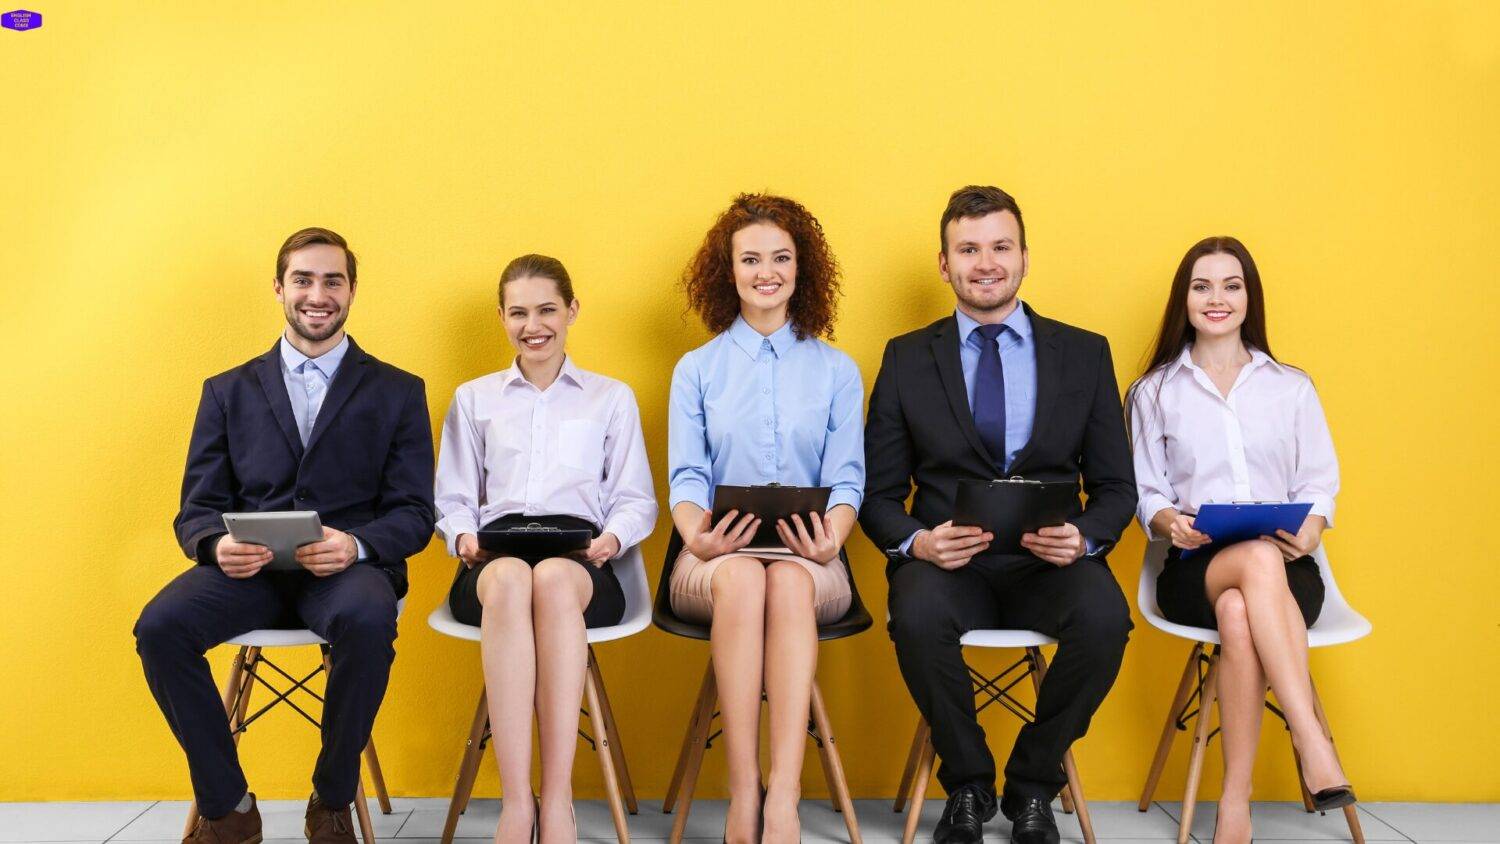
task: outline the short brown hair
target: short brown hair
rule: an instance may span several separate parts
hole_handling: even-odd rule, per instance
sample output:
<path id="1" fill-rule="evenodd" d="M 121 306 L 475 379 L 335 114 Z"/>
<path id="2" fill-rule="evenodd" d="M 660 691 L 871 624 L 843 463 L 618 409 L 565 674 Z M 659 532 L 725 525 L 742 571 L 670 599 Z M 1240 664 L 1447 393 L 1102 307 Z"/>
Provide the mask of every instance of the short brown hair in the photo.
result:
<path id="1" fill-rule="evenodd" d="M 351 286 L 357 282 L 357 268 L 356 257 L 343 237 L 330 229 L 318 227 L 308 227 L 295 232 L 284 241 L 278 253 L 276 265 L 276 281 L 282 281 L 287 268 L 290 254 L 305 247 L 322 244 L 331 245 L 343 249 L 346 257 L 348 279 Z"/>
<path id="2" fill-rule="evenodd" d="M 952 220 L 983 217 L 993 213 L 1009 211 L 1016 217 L 1020 234 L 1020 249 L 1027 249 L 1024 222 L 1020 208 L 1012 196 L 998 187 L 990 186 L 969 185 L 954 191 L 951 195 L 940 222 L 940 241 L 943 252 L 947 249 L 946 227 Z"/>
<path id="3" fill-rule="evenodd" d="M 507 264 L 501 274 L 498 286 L 498 296 L 500 305 L 504 305 L 504 290 L 508 283 L 525 278 L 536 277 L 553 280 L 566 305 L 571 305 L 575 299 L 570 277 L 562 262 L 555 258 L 538 254 L 528 254 L 516 258 Z"/>
<path id="4" fill-rule="evenodd" d="M 785 231 L 794 242 L 798 270 L 793 293 L 788 304 L 788 315 L 798 339 L 822 336 L 832 341 L 840 286 L 840 270 L 819 222 L 802 204 L 782 196 L 746 193 L 738 195 L 711 227 L 683 276 L 688 302 L 711 332 L 720 333 L 728 329 L 740 313 L 740 302 L 734 281 L 732 238 L 737 231 L 757 223 L 767 223 Z"/>

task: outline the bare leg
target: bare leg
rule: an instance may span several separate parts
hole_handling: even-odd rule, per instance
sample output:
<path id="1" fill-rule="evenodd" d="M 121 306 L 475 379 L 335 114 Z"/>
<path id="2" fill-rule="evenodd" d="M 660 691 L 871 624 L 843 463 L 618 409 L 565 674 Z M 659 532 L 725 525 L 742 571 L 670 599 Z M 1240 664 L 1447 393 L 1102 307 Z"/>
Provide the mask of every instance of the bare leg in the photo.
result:
<path id="1" fill-rule="evenodd" d="M 535 651 L 532 622 L 532 585 L 530 568 L 520 559 L 502 558 L 491 561 L 478 577 L 477 592 L 483 608 L 481 622 L 481 653 L 487 693 L 493 748 L 499 766 L 502 791 L 506 797 L 495 836 L 497 844 L 524 844 L 531 840 L 535 811 L 530 796 L 531 730 L 535 691 Z"/>
<path id="2" fill-rule="evenodd" d="M 1222 591 L 1214 605 L 1221 639 L 1218 678 L 1218 702 L 1222 735 L 1225 772 L 1215 831 L 1215 844 L 1247 844 L 1250 840 L 1250 812 L 1251 782 L 1265 696 L 1265 678 L 1252 637 L 1243 597 L 1239 589 L 1232 588 Z"/>
<path id="3" fill-rule="evenodd" d="M 753 557 L 731 557 L 718 564 L 711 581 L 714 608 L 711 629 L 711 651 L 719 697 L 728 768 L 730 801 L 724 837 L 733 844 L 759 841 L 760 810 L 759 724 L 763 672 L 766 581 L 765 565 Z"/>
<path id="4" fill-rule="evenodd" d="M 1279 550 L 1268 542 L 1256 540 L 1237 544 L 1217 554 L 1207 570 L 1206 585 L 1209 599 L 1215 602 L 1224 589 L 1237 588 L 1242 594 L 1254 646 L 1270 685 L 1286 717 L 1294 746 L 1302 758 L 1304 777 L 1312 792 L 1347 782 L 1327 737 L 1323 734 L 1312 703 L 1305 624 L 1287 585 L 1285 562 Z"/>
<path id="5" fill-rule="evenodd" d="M 541 841 L 568 844 L 577 840 L 572 801 L 572 770 L 577 747 L 578 718 L 587 666 L 587 642 L 583 613 L 593 592 L 590 576 L 576 561 L 550 557 L 532 568 L 532 609 L 535 629 L 537 670 L 536 702 L 541 758 L 541 817 L 539 827 Z"/>
<path id="6" fill-rule="evenodd" d="M 776 844 L 801 840 L 798 807 L 812 687 L 816 670 L 818 639 L 813 607 L 814 585 L 811 575 L 797 563 L 782 561 L 770 563 L 766 575 L 766 614 L 765 685 L 768 698 L 771 765 L 765 800 L 763 843 Z"/>

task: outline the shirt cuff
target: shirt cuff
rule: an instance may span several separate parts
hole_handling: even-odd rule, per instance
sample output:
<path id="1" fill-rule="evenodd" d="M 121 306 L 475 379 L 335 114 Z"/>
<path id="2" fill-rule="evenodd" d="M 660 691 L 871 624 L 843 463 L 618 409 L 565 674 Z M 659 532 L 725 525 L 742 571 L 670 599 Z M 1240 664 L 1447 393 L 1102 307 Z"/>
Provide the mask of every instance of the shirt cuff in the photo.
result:
<path id="1" fill-rule="evenodd" d="M 618 518 L 605 523 L 599 534 L 610 533 L 617 537 L 620 546 L 619 551 L 610 559 L 617 559 L 624 555 L 629 549 L 644 539 L 629 518 Z"/>
<path id="2" fill-rule="evenodd" d="M 825 510 L 831 510 L 836 506 L 842 504 L 852 507 L 858 514 L 862 498 L 862 492 L 845 488 L 841 489 L 837 488 L 831 491 Z"/>
<path id="3" fill-rule="evenodd" d="M 1316 515 L 1321 516 L 1325 519 L 1327 528 L 1333 528 L 1334 500 L 1326 496 L 1312 496 L 1303 500 L 1312 504 L 1309 515 Z"/>
<path id="4" fill-rule="evenodd" d="M 910 551 L 916 537 L 922 530 L 915 531 L 909 536 L 898 546 L 898 550 L 902 556 L 909 558 L 913 558 Z"/>
<path id="5" fill-rule="evenodd" d="M 458 556 L 456 546 L 457 538 L 463 534 L 470 533 L 477 535 L 479 528 L 474 515 L 466 510 L 445 515 L 436 525 L 436 531 L 443 539 L 447 550 L 450 556 Z"/>
<path id="6" fill-rule="evenodd" d="M 1108 551 L 1112 547 L 1112 543 L 1101 541 L 1097 541 L 1088 537 L 1084 537 L 1085 552 L 1085 556 L 1098 556 Z"/>
<path id="7" fill-rule="evenodd" d="M 370 557 L 366 546 L 358 536 L 352 535 L 356 544 L 357 551 L 356 562 L 362 562 L 367 561 Z"/>
<path id="8" fill-rule="evenodd" d="M 1163 538 L 1156 535 L 1151 527 L 1151 521 L 1157 512 L 1167 508 L 1176 509 L 1176 504 L 1160 494 L 1152 494 L 1141 500 L 1138 508 L 1137 517 L 1148 540 L 1157 540 Z"/>
<path id="9" fill-rule="evenodd" d="M 696 504 L 704 510 L 711 510 L 707 486 L 700 481 L 694 479 L 680 482 L 670 490 L 669 501 L 669 508 L 674 508 L 678 503 L 689 502 Z"/>

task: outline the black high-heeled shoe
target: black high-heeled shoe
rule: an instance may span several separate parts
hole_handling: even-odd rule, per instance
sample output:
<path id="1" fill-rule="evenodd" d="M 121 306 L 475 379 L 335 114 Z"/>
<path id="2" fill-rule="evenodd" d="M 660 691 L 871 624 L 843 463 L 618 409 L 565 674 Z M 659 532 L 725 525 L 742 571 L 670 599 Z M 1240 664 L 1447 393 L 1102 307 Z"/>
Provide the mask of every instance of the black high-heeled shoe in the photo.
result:
<path id="1" fill-rule="evenodd" d="M 1321 812 L 1342 808 L 1357 803 L 1357 798 L 1351 785 L 1345 784 L 1320 790 L 1312 795 L 1312 800 L 1315 810 Z"/>

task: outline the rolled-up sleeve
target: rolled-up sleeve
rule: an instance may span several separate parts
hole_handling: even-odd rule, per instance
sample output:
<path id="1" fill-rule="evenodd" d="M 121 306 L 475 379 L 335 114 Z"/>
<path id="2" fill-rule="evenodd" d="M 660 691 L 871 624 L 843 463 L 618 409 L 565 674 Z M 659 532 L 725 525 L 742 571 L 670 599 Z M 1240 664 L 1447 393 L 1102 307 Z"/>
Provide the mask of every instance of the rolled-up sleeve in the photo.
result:
<path id="1" fill-rule="evenodd" d="M 605 517 L 603 531 L 615 534 L 620 544 L 620 554 L 644 540 L 654 528 L 658 512 L 637 402 L 629 387 L 621 385 L 609 421 L 606 435 L 604 476 L 601 486 L 601 496 Z"/>
<path id="2" fill-rule="evenodd" d="M 478 534 L 480 499 L 484 482 L 484 456 L 483 441 L 474 427 L 465 392 L 461 387 L 455 394 L 442 428 L 435 484 L 435 507 L 438 517 L 435 530 L 444 541 L 449 553 L 456 556 L 456 539 L 464 533 Z"/>
<path id="3" fill-rule="evenodd" d="M 1296 460 L 1290 492 L 1291 501 L 1299 503 L 1312 503 L 1311 514 L 1323 516 L 1330 528 L 1333 523 L 1336 496 L 1339 486 L 1338 462 L 1324 412 L 1313 384 L 1309 381 L 1302 385 L 1296 408 L 1295 435 Z"/>
<path id="4" fill-rule="evenodd" d="M 693 355 L 689 354 L 680 359 L 674 370 L 669 397 L 668 422 L 669 507 L 674 508 L 679 503 L 686 501 L 694 503 L 706 510 L 710 509 L 710 494 L 712 479 L 701 384 L 701 375 Z"/>
<path id="5" fill-rule="evenodd" d="M 863 392 L 862 381 L 858 368 L 849 357 L 841 355 L 841 363 L 834 376 L 833 392 L 820 471 L 820 485 L 831 487 L 828 509 L 843 503 L 851 506 L 857 513 L 862 503 L 865 481 L 863 423 Z"/>
<path id="6" fill-rule="evenodd" d="M 1130 392 L 1130 417 L 1134 472 L 1138 491 L 1137 518 L 1149 540 L 1160 539 L 1152 531 L 1150 524 L 1154 515 L 1164 509 L 1177 507 L 1177 498 L 1171 486 L 1165 444 L 1165 433 L 1160 407 L 1152 398 L 1156 392 L 1153 385 L 1143 379 Z"/>

